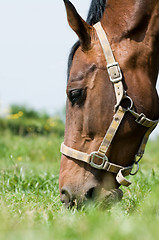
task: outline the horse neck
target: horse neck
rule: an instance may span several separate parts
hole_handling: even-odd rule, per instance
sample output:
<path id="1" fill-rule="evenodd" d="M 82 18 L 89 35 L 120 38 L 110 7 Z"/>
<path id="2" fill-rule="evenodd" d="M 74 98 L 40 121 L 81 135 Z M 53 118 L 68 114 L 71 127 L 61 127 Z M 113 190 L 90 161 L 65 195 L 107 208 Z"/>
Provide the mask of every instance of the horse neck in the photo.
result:
<path id="1" fill-rule="evenodd" d="M 108 0 L 107 6 L 102 19 L 101 21 L 106 25 L 107 29 L 112 36 L 116 41 L 126 36 L 131 36 L 131 34 L 136 33 L 136 32 L 141 34 L 143 30 L 147 33 L 144 34 L 152 35 L 152 33 L 156 32 L 155 35 L 159 32 L 159 1 L 157 0 L 128 0 L 130 1 L 124 0 Z M 139 41 L 141 41 L 140 38 Z"/>
<path id="2" fill-rule="evenodd" d="M 153 83 L 154 85 L 156 84 L 157 76 L 159 68 L 159 43 L 158 45 L 159 39 L 159 0 L 129 0 L 131 1 L 123 0 L 108 0 L 106 9 L 101 20 L 103 26 L 108 36 L 109 40 L 111 44 L 116 43 L 114 44 L 120 43 L 121 45 L 122 40 L 127 40 L 128 44 L 129 44 L 128 48 L 131 48 L 130 44 L 136 44 L 136 50 L 141 46 L 148 46 L 143 50 L 149 52 L 147 57 L 151 58 L 151 63 L 152 61 L 154 67 L 153 72 L 155 72 L 153 79 L 155 79 Z"/>

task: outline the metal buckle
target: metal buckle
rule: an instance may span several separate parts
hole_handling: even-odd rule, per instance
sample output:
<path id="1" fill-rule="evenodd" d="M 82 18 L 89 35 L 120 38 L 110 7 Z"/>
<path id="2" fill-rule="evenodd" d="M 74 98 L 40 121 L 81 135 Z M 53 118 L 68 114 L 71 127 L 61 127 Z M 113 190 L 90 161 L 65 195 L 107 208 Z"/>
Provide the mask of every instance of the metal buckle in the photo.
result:
<path id="1" fill-rule="evenodd" d="M 113 62 L 115 63 L 109 64 L 107 65 L 107 69 L 110 79 L 110 80 L 112 83 L 116 83 L 122 80 L 122 74 L 120 69 L 119 64 L 118 62 Z M 116 70 L 118 71 L 115 71 L 114 76 L 113 78 L 110 70 L 110 69 L 114 67 L 116 67 Z"/>
<path id="2" fill-rule="evenodd" d="M 137 123 L 142 125 L 144 122 L 146 118 L 146 117 L 142 112 L 136 120 L 135 120 Z"/>
<path id="3" fill-rule="evenodd" d="M 89 164 L 93 167 L 97 169 L 103 169 L 104 166 L 107 161 L 108 163 L 108 159 L 107 156 L 101 157 L 103 156 L 99 156 L 98 152 L 92 152 L 90 155 L 90 160 Z M 94 159 L 97 158 L 102 159 L 102 163 L 99 165 L 95 163 L 94 164 Z"/>

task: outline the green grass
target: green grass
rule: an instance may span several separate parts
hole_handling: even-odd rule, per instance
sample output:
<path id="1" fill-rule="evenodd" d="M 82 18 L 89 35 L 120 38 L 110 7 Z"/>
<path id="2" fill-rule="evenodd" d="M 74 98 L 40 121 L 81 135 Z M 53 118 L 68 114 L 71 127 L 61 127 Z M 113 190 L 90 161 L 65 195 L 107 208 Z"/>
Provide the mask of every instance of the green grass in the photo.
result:
<path id="1" fill-rule="evenodd" d="M 60 157 L 59 148 L 63 138 L 58 138 L 52 135 L 44 136 L 29 135 L 26 137 L 16 136 L 6 131 L 1 133 L 0 144 L 0 236 L 0 240 L 42 240 L 53 239 L 60 240 L 67 239 L 74 240 L 83 239 L 94 240 L 99 239 L 110 240 L 123 240 L 132 239 L 136 240 L 140 239 L 149 240 L 159 239 L 159 161 L 159 148 L 158 150 L 159 139 L 154 142 L 149 142 L 145 156 L 140 165 L 140 172 L 135 176 L 130 178 L 134 183 L 128 188 L 123 188 L 124 196 L 121 202 L 115 205 L 110 209 L 104 210 L 92 204 L 79 210 L 75 209 L 67 210 L 63 207 L 60 201 L 58 187 L 58 176 L 60 164 Z"/>

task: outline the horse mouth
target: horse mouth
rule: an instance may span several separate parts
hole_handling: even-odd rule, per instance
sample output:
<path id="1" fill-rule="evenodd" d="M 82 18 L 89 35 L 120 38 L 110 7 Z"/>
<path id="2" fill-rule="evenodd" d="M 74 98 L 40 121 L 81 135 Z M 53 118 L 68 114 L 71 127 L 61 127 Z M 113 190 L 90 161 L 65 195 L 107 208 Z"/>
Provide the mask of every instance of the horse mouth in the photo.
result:
<path id="1" fill-rule="evenodd" d="M 113 189 L 115 190 L 107 191 L 103 191 L 100 196 L 97 200 L 99 206 L 103 208 L 107 208 L 120 201 L 121 201 L 122 197 L 123 197 L 123 193 L 121 189 Z"/>
<path id="2" fill-rule="evenodd" d="M 105 209 L 110 207 L 114 204 L 120 201 L 121 201 L 122 197 L 123 197 L 123 193 L 121 189 L 116 189 L 108 191 L 104 190 L 101 191 L 100 194 L 97 192 L 95 192 L 93 188 L 91 189 L 90 189 L 84 197 L 82 195 L 77 197 L 73 197 L 66 201 L 63 200 L 65 200 L 62 195 L 61 198 L 61 200 L 65 206 L 65 207 L 70 209 L 73 208 L 81 209 L 82 207 L 92 205 L 92 204 L 98 207 L 104 208 Z"/>

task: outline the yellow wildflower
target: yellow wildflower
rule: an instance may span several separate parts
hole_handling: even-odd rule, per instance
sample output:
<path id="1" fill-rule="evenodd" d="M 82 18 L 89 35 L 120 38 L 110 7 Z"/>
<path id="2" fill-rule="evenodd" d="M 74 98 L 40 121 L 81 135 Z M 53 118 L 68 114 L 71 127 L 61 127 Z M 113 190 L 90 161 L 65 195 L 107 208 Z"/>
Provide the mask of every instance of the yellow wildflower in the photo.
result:
<path id="1" fill-rule="evenodd" d="M 22 161 L 22 156 L 18 156 L 17 160 L 20 161 Z"/>

